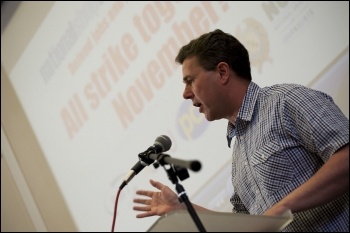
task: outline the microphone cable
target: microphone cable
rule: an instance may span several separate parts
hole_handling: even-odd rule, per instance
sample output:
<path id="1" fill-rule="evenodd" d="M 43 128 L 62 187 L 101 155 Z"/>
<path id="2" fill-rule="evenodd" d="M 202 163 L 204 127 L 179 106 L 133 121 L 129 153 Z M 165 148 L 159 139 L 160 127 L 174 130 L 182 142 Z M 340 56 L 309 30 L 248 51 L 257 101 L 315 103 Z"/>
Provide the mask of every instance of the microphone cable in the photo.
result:
<path id="1" fill-rule="evenodd" d="M 111 232 L 114 232 L 116 218 L 117 212 L 118 200 L 122 189 L 120 187 L 119 189 L 116 196 L 115 204 L 114 209 L 113 220 L 112 225 Z"/>

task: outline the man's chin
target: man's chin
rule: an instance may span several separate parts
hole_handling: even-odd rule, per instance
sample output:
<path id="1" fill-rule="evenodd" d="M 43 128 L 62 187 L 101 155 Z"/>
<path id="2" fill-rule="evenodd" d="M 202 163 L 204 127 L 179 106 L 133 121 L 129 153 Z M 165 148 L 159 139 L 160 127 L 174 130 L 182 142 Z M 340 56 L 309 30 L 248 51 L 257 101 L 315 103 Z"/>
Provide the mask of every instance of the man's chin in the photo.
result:
<path id="1" fill-rule="evenodd" d="M 205 114 L 205 117 L 207 121 L 212 122 L 210 121 L 218 120 L 214 118 L 209 115 Z"/>

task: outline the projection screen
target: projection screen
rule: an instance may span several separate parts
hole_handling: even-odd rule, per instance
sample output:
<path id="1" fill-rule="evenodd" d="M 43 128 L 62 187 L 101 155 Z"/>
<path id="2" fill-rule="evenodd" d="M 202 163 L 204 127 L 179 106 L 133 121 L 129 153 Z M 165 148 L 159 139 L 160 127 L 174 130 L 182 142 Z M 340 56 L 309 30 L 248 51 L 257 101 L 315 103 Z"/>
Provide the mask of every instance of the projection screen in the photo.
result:
<path id="1" fill-rule="evenodd" d="M 138 160 L 138 155 L 152 145 L 159 135 L 168 135 L 172 142 L 172 147 L 167 153 L 172 157 L 184 160 L 198 160 L 203 165 L 199 172 L 189 171 L 190 177 L 181 181 L 191 201 L 214 210 L 231 212 L 229 199 L 233 189 L 230 181 L 231 151 L 226 142 L 226 120 L 207 122 L 190 101 L 182 98 L 183 88 L 181 66 L 175 64 L 174 59 L 180 47 L 204 33 L 218 28 L 235 36 L 248 48 L 251 60 L 253 81 L 262 87 L 279 83 L 296 83 L 327 92 L 349 118 L 349 2 L 269 1 L 141 1 L 52 1 L 36 2 L 26 1 L 2 5 L 1 61 L 1 149 L 2 161 L 7 162 L 36 231 L 110 231 L 117 191 L 125 176 Z M 144 168 L 122 191 L 119 198 L 115 231 L 146 231 L 159 217 L 137 219 L 131 203 L 137 189 L 151 189 L 149 179 L 158 180 L 174 188 L 163 168 L 150 165 Z"/>

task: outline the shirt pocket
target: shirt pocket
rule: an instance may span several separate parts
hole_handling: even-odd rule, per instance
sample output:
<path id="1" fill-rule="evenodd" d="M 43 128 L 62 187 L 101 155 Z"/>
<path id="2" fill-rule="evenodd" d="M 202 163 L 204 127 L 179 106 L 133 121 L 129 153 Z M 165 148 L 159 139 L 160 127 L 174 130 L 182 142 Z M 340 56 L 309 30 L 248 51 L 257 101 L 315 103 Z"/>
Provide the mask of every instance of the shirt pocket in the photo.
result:
<path id="1" fill-rule="evenodd" d="M 262 190 L 270 194 L 275 192 L 288 185 L 293 181 L 294 172 L 293 171 L 293 166 L 290 159 L 287 154 L 283 154 L 283 147 L 276 141 L 269 141 L 255 152 L 252 157 L 252 164 L 254 171 L 256 177 L 258 181 L 258 185 L 264 189 Z"/>

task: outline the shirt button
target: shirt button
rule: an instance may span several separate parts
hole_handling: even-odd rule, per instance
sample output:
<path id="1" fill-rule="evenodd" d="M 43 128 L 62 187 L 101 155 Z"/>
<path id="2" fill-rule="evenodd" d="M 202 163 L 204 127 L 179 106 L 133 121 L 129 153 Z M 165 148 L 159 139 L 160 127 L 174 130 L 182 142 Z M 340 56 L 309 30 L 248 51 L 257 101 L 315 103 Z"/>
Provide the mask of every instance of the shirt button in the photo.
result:
<path id="1" fill-rule="evenodd" d="M 261 158 L 264 159 L 265 157 L 266 156 L 262 155 Z"/>
<path id="2" fill-rule="evenodd" d="M 247 166 L 247 162 L 244 162 L 244 165 Z"/>

